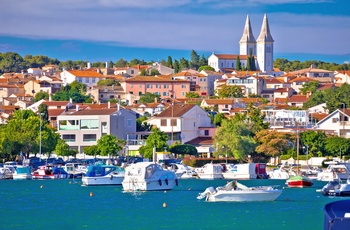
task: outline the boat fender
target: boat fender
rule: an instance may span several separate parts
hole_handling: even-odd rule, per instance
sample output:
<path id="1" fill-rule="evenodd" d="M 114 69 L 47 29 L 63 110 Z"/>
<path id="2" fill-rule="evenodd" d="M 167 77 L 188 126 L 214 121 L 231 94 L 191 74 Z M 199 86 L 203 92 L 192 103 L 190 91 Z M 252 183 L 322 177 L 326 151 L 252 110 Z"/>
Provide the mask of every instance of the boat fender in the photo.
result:
<path id="1" fill-rule="evenodd" d="M 168 184 L 168 179 L 166 177 L 165 182 L 167 186 Z"/>
<path id="2" fill-rule="evenodd" d="M 110 180 L 113 180 L 113 175 L 111 175 Z"/>
<path id="3" fill-rule="evenodd" d="M 178 186 L 178 179 L 175 179 L 176 186 Z"/>
<path id="4" fill-rule="evenodd" d="M 160 186 L 162 186 L 162 183 L 160 179 L 158 181 Z"/>

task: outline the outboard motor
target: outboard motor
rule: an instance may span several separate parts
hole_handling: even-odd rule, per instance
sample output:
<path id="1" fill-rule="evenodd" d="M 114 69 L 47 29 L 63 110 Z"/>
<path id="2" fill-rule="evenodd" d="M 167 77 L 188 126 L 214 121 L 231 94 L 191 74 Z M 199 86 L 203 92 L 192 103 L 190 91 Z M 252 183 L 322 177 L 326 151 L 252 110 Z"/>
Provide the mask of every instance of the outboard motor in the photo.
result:
<path id="1" fill-rule="evenodd" d="M 341 186 L 339 182 L 337 181 L 332 181 L 328 182 L 322 189 L 321 192 L 324 196 L 335 195 L 335 194 L 334 190 L 339 189 L 340 189 L 340 185 Z"/>
<path id="2" fill-rule="evenodd" d="M 199 193 L 197 197 L 197 199 L 202 199 L 206 197 L 207 197 L 208 194 L 211 194 L 215 192 L 216 191 L 214 187 L 208 187 L 203 193 Z"/>

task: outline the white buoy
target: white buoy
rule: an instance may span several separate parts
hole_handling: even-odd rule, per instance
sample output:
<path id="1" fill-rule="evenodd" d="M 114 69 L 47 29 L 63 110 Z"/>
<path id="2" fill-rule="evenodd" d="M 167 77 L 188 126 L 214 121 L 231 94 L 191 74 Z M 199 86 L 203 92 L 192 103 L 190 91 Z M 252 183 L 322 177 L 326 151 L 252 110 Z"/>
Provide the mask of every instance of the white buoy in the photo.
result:
<path id="1" fill-rule="evenodd" d="M 164 201 L 163 206 L 165 209 L 167 206 L 167 205 Z"/>

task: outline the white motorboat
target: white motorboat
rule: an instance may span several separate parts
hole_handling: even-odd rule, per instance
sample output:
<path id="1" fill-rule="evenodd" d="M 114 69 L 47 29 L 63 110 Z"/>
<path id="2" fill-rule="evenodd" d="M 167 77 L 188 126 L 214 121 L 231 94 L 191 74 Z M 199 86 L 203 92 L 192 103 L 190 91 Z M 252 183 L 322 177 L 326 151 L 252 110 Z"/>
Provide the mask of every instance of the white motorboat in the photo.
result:
<path id="1" fill-rule="evenodd" d="M 329 164 L 327 168 L 323 172 L 319 172 L 317 175 L 317 180 L 324 181 L 328 181 L 341 180 L 345 181 L 350 176 L 350 172 L 349 165 L 345 163 L 335 162 L 331 162 L 327 163 Z"/>
<path id="2" fill-rule="evenodd" d="M 13 179 L 16 180 L 28 180 L 32 179 L 31 168 L 32 167 L 28 166 L 19 165 L 15 168 L 15 172 L 13 174 Z"/>
<path id="3" fill-rule="evenodd" d="M 236 181 L 231 181 L 224 186 L 215 188 L 211 187 L 207 188 L 204 192 L 198 195 L 197 199 L 201 199 L 205 198 L 206 201 L 215 202 L 237 202 L 260 201 L 274 201 L 277 197 L 281 195 L 282 190 L 276 189 L 271 186 L 252 187 L 248 187 Z"/>
<path id="4" fill-rule="evenodd" d="M 227 171 L 222 173 L 224 178 L 227 179 L 255 179 L 257 178 L 256 169 L 256 164 L 254 163 L 247 163 L 245 164 L 234 164 L 236 165 L 228 164 L 226 165 L 227 169 Z"/>
<path id="5" fill-rule="evenodd" d="M 83 172 L 81 169 L 82 165 L 79 163 L 66 163 L 62 168 L 69 174 L 69 178 L 80 178 L 88 171 Z M 86 168 L 87 170 L 87 167 Z"/>
<path id="6" fill-rule="evenodd" d="M 195 171 L 198 175 L 200 179 L 223 179 L 222 166 L 219 164 L 208 163 L 203 166 L 204 167 L 196 168 L 195 167 Z"/>
<path id="7" fill-rule="evenodd" d="M 271 179 L 280 179 L 285 180 L 292 176 L 296 176 L 296 173 L 289 167 L 285 165 L 281 165 L 280 167 L 275 169 L 268 172 L 268 177 Z"/>
<path id="8" fill-rule="evenodd" d="M 124 180 L 125 174 L 125 169 L 119 166 L 102 164 L 98 164 L 92 165 L 88 167 L 88 171 L 86 173 L 82 178 L 82 182 L 84 186 L 99 185 L 121 185 L 123 180 Z"/>
<path id="9" fill-rule="evenodd" d="M 124 191 L 144 191 L 165 190 L 169 190 L 173 189 L 175 185 L 178 185 L 178 179 L 173 171 L 167 170 L 162 168 L 159 164 L 152 162 L 137 162 L 139 163 L 132 164 L 126 167 L 125 177 L 122 183 Z"/>
<path id="10" fill-rule="evenodd" d="M 197 172 L 196 172 L 188 166 L 180 163 L 181 164 L 175 163 L 171 163 L 170 166 L 170 170 L 173 170 L 178 178 L 181 179 L 198 178 L 199 178 Z"/>
<path id="11" fill-rule="evenodd" d="M 0 167 L 0 179 L 12 179 L 13 177 L 13 172 L 7 167 Z"/>
<path id="12" fill-rule="evenodd" d="M 340 180 L 336 180 L 328 182 L 320 191 L 324 196 L 350 196 L 350 178 L 348 178 L 346 182 L 347 183 L 341 183 L 341 181 Z"/>

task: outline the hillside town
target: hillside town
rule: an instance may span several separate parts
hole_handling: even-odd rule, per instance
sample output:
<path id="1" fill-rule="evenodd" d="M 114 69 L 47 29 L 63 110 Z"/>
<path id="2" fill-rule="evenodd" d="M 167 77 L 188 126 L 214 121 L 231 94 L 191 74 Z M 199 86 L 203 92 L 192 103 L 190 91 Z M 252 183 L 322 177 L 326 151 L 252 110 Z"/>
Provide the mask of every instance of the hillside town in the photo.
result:
<path id="1" fill-rule="evenodd" d="M 176 142 L 195 146 L 200 157 L 211 158 L 216 150 L 212 140 L 217 128 L 211 121 L 209 113 L 221 113 L 227 118 L 246 113 L 250 104 L 259 109 L 264 115 L 264 122 L 268 123 L 270 129 L 288 132 L 296 132 L 296 130 L 312 130 L 347 138 L 350 136 L 350 111 L 343 102 L 342 107 L 330 113 L 324 103 L 305 109 L 304 104 L 308 102 L 312 92 L 303 93 L 301 89 L 309 82 L 318 82 L 317 91 L 339 87 L 350 82 L 350 71 L 334 71 L 319 69 L 312 65 L 308 68 L 294 71 L 285 72 L 273 67 L 274 41 L 270 32 L 267 15 L 264 15 L 261 31 L 257 39 L 254 37 L 248 15 L 240 43 L 240 54 L 211 54 L 207 64 L 215 70 L 184 69 L 176 73 L 173 68 L 165 66 L 161 63 L 155 62 L 151 65 L 141 65 L 120 67 L 110 66 L 107 61 L 104 68 L 93 68 L 90 63 L 77 69 L 61 69 L 56 65 L 46 65 L 40 68 L 30 68 L 18 73 L 9 72 L 0 75 L 1 115 L 1 124 L 6 124 L 9 117 L 17 110 L 30 110 L 37 114 L 40 105 L 46 105 L 49 123 L 69 146 L 80 154 L 84 154 L 84 148 L 95 145 L 102 136 L 108 134 L 126 140 L 125 151 L 130 156 L 138 156 L 140 147 L 145 143 L 148 132 L 138 132 L 136 125 L 136 118 L 147 116 L 147 123 L 169 136 L 168 145 Z M 65 101 L 53 101 L 52 97 L 58 90 L 74 82 L 86 84 L 86 95 L 91 98 L 92 103 L 76 103 L 72 99 Z M 223 98 L 218 96 L 218 91 L 227 86 L 237 86 L 241 91 L 242 97 L 227 96 Z M 153 103 L 140 103 L 140 98 L 148 93 L 159 96 Z M 238 64 L 244 68 L 251 64 L 249 58 L 252 57 L 257 70 L 235 70 Z M 120 83 L 119 85 L 97 86 L 100 80 L 113 80 Z M 34 102 L 37 93 L 47 93 L 49 98 Z M 187 98 L 188 93 L 199 95 L 195 98 Z M 150 76 L 152 71 L 158 72 L 155 76 Z M 146 76 L 140 74 L 146 72 Z"/>

